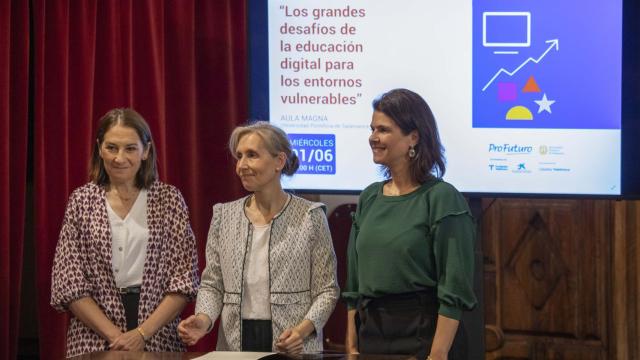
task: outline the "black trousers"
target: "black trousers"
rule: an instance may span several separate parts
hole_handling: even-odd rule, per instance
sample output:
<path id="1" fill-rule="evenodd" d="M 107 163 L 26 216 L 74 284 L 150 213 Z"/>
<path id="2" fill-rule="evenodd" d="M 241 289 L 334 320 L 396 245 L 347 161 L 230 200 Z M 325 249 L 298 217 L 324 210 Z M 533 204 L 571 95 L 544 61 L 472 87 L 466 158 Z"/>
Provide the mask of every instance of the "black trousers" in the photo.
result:
<path id="1" fill-rule="evenodd" d="M 121 299 L 125 309 L 125 314 L 127 330 L 128 331 L 138 328 L 138 311 L 140 296 L 140 292 L 137 293 L 127 293 L 121 295 Z"/>
<path id="2" fill-rule="evenodd" d="M 242 351 L 267 352 L 271 352 L 273 347 L 272 324 L 271 320 L 246 320 L 242 319 L 242 343 L 241 347 Z"/>
<path id="3" fill-rule="evenodd" d="M 438 311 L 438 302 L 435 288 L 425 291 L 390 295 L 378 298 L 363 298 L 358 301 L 356 320 L 356 327 L 358 335 L 358 344 L 359 352 L 365 354 L 409 354 L 414 355 L 419 359 L 425 359 L 430 352 L 437 323 Z M 464 327 L 460 324 L 448 356 L 448 360 L 467 360 L 468 346 Z"/>

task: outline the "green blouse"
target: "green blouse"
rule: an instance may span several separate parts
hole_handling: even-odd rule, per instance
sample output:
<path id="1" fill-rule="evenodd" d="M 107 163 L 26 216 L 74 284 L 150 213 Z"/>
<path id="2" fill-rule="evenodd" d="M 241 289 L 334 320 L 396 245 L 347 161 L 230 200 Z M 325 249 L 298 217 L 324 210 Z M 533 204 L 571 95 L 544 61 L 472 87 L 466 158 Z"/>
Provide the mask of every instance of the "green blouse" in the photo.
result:
<path id="1" fill-rule="evenodd" d="M 384 182 L 375 183 L 367 187 L 361 194 L 351 230 L 348 248 L 348 274 L 346 288 L 342 295 L 350 309 L 354 308 L 359 296 L 378 297 L 385 295 L 410 292 L 432 287 L 437 288 L 440 315 L 459 320 L 463 310 L 471 310 L 477 303 L 473 290 L 475 225 L 465 199 L 453 186 L 441 180 L 432 179 L 411 193 L 399 196 L 385 196 L 382 191 Z"/>

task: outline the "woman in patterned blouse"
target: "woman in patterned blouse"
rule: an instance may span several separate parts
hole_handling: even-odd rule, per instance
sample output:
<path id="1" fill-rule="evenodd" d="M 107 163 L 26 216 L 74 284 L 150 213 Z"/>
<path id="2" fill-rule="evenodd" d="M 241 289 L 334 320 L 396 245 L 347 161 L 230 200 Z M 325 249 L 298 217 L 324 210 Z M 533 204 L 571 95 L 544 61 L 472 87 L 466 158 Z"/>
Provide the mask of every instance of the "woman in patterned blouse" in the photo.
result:
<path id="1" fill-rule="evenodd" d="M 113 109 L 100 120 L 91 162 L 90 182 L 73 191 L 68 202 L 55 256 L 52 274 L 51 305 L 59 311 L 70 311 L 72 315 L 67 335 L 67 357 L 90 352 L 107 350 L 152 351 L 184 351 L 184 346 L 178 338 L 176 330 L 180 314 L 187 301 L 195 296 L 198 284 L 195 242 L 188 218 L 188 211 L 180 192 L 175 188 L 157 180 L 156 152 L 148 125 L 138 113 L 130 109 Z"/>
<path id="2" fill-rule="evenodd" d="M 215 205 L 206 250 L 207 263 L 197 298 L 195 315 L 183 321 L 178 328 L 181 339 L 189 345 L 193 345 L 210 330 L 215 320 L 221 318 L 217 349 L 233 351 L 274 351 L 296 353 L 322 350 L 322 328 L 332 312 L 339 293 L 336 277 L 336 259 L 323 206 L 283 192 L 280 181 L 281 174 L 291 175 L 298 169 L 298 159 L 283 131 L 267 123 L 260 122 L 249 126 L 235 129 L 230 138 L 230 151 L 237 161 L 236 171 L 245 189 L 253 194 L 229 203 Z"/>

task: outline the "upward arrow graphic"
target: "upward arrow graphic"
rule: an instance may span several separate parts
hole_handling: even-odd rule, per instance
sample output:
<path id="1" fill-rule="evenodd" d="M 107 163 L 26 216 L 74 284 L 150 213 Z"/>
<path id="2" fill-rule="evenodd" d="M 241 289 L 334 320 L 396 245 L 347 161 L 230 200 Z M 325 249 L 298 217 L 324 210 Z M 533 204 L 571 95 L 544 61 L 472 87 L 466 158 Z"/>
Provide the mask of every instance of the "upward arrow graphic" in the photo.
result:
<path id="1" fill-rule="evenodd" d="M 545 42 L 551 44 L 542 55 L 536 59 L 530 57 L 521 64 L 514 70 L 510 72 L 503 68 L 500 69 L 482 89 L 483 93 L 492 83 L 500 74 L 505 73 L 509 76 L 513 76 L 515 74 L 523 67 L 530 62 L 538 63 L 555 47 L 555 51 L 559 51 L 559 39 L 552 39 Z"/>

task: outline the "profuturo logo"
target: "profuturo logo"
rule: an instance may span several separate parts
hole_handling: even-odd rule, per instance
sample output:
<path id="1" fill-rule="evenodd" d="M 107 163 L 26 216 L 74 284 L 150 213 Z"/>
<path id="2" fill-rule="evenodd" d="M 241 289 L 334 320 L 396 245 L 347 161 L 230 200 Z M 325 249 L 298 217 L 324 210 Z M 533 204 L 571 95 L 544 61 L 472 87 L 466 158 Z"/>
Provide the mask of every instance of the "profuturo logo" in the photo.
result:
<path id="1" fill-rule="evenodd" d="M 488 149 L 490 153 L 518 154 L 531 154 L 533 151 L 533 146 L 526 146 L 515 144 L 510 144 L 506 143 L 502 144 L 498 144 L 490 143 Z"/>

